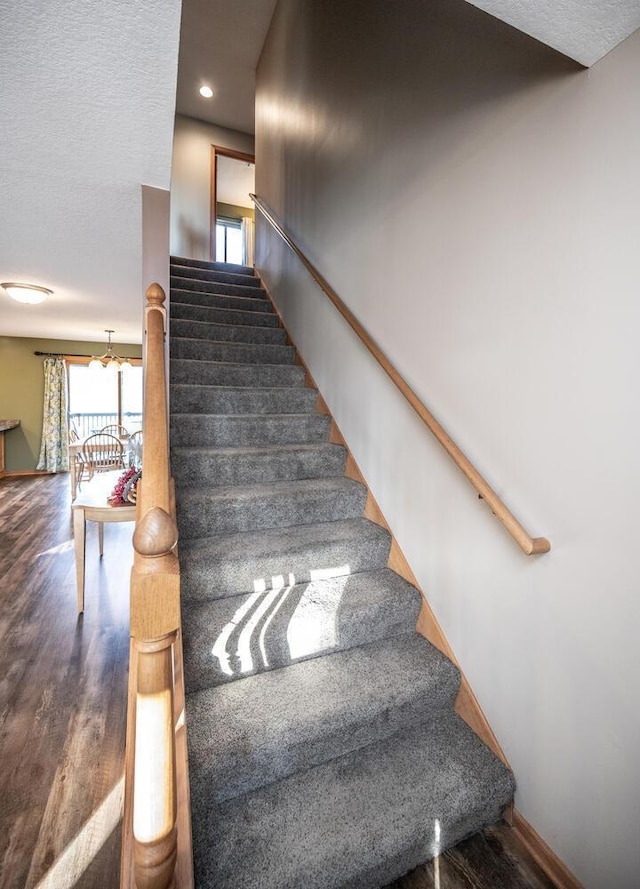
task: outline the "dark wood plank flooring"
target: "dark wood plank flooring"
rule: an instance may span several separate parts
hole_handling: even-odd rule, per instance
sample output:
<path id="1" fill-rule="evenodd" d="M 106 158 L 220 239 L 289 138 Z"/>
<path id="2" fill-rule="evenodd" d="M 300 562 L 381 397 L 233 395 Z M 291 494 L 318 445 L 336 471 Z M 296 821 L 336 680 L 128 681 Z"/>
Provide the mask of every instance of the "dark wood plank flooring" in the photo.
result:
<path id="1" fill-rule="evenodd" d="M 501 823 L 473 836 L 440 855 L 437 859 L 419 867 L 402 878 L 389 885 L 386 889 L 554 889 L 554 885 L 517 841 L 509 826 Z"/>
<path id="2" fill-rule="evenodd" d="M 85 614 L 77 616 L 73 543 L 68 475 L 5 479 L 0 484 L 0 798 L 0 887 L 111 889 L 119 884 L 119 855 L 129 643 L 128 618 L 132 523 L 105 526 L 105 556 L 98 558 L 97 525 L 88 522 Z"/>
<path id="3" fill-rule="evenodd" d="M 132 524 L 105 526 L 105 556 L 98 559 L 96 525 L 88 524 L 85 616 L 77 618 L 69 485 L 66 475 L 1 480 L 0 484 L 0 775 L 0 889 L 116 889 L 119 882 L 119 857 L 128 662 L 128 614 Z M 517 843 L 507 825 L 499 825 L 473 837 L 393 883 L 388 889 L 554 889 Z"/>

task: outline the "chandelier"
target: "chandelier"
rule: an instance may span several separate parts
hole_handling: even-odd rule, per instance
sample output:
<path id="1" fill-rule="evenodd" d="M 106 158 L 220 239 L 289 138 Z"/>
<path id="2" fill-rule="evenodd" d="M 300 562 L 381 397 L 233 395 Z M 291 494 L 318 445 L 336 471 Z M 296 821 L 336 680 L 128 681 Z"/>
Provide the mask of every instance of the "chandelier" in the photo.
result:
<path id="1" fill-rule="evenodd" d="M 108 336 L 108 343 L 106 352 L 100 357 L 93 357 L 89 363 L 89 369 L 94 370 L 98 370 L 106 369 L 109 373 L 114 374 L 124 371 L 128 371 L 132 366 L 130 362 L 127 358 L 120 358 L 114 353 L 111 341 L 111 335 L 115 332 L 114 330 L 104 329 Z"/>

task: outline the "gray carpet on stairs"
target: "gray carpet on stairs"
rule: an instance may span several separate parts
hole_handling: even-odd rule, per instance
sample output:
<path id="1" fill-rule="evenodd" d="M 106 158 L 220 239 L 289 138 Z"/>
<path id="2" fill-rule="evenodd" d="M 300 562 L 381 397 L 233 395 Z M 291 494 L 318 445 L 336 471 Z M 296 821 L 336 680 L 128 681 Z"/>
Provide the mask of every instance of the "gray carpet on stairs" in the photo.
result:
<path id="1" fill-rule="evenodd" d="M 345 449 L 329 442 L 330 419 L 316 411 L 317 393 L 309 389 L 259 279 L 250 268 L 171 257 L 171 441 L 179 523 L 187 720 L 196 882 L 198 889 L 377 889 L 497 818 L 513 797 L 514 777 L 452 710 L 460 679 L 458 668 L 414 631 L 421 598 L 415 589 L 386 567 L 391 542 L 387 531 L 363 518 L 366 489 L 344 475 Z"/>

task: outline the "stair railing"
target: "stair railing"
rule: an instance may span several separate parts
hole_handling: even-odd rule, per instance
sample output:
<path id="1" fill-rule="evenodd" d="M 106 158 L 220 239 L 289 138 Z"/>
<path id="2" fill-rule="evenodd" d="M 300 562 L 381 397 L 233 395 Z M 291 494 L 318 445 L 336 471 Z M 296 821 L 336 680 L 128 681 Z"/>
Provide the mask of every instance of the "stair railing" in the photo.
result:
<path id="1" fill-rule="evenodd" d="M 410 405 L 446 451 L 519 546 L 526 555 L 547 553 L 551 548 L 549 540 L 543 537 L 532 537 L 508 508 L 428 409 L 378 345 L 325 279 L 296 244 L 264 201 L 258 196 L 250 194 L 255 206 L 292 251 L 359 338 L 363 344 L 396 386 Z"/>
<path id="2" fill-rule="evenodd" d="M 125 807 L 121 885 L 141 889 L 166 889 L 174 883 L 178 844 L 177 825 L 175 679 L 174 649 L 180 626 L 179 586 L 179 565 L 175 549 L 178 537 L 169 456 L 168 411 L 165 366 L 165 293 L 157 283 L 146 290 L 145 327 L 145 356 L 142 477 L 138 486 L 136 525 L 133 538 L 134 560 L 131 578 L 131 655 L 125 786 Z"/>

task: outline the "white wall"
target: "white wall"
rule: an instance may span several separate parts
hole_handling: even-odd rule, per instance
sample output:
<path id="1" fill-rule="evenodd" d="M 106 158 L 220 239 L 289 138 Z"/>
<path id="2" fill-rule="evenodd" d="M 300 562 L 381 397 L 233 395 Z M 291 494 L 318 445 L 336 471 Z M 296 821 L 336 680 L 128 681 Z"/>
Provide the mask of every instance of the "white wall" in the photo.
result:
<path id="1" fill-rule="evenodd" d="M 443 0 L 363 7 L 363 0 L 280 0 L 258 71 L 256 120 L 257 190 L 287 224 L 297 241 L 528 529 L 551 540 L 553 552 L 538 558 L 524 556 L 396 392 L 274 234 L 258 220 L 257 264 L 411 565 L 517 775 L 517 807 L 588 889 L 637 889 L 640 870 L 640 719 L 634 678 L 640 674 L 640 585 L 635 548 L 638 535 L 640 416 L 638 406 L 640 303 L 640 34 L 636 34 L 587 72 L 463 2 Z"/>
<path id="2" fill-rule="evenodd" d="M 210 190 L 211 146 L 215 145 L 254 154 L 254 139 L 252 135 L 238 132 L 183 116 L 177 115 L 175 121 L 171 191 L 171 231 L 170 242 L 172 254 L 195 259 L 210 260 Z"/>

